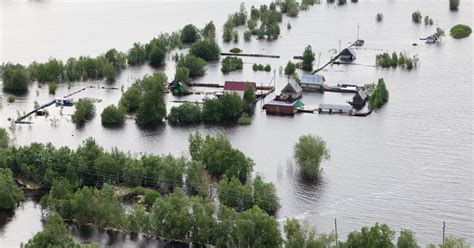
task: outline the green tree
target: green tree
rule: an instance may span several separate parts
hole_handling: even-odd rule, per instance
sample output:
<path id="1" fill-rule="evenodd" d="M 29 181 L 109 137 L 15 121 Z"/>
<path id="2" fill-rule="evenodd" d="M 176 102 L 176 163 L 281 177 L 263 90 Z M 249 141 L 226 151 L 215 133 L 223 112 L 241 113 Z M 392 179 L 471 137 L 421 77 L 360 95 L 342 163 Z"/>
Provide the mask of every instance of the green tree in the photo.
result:
<path id="1" fill-rule="evenodd" d="M 309 44 L 305 49 L 303 53 L 302 60 L 302 69 L 306 71 L 312 71 L 313 67 L 313 62 L 315 59 L 315 55 L 313 51 L 312 52 L 312 48 Z"/>
<path id="2" fill-rule="evenodd" d="M 10 142 L 10 138 L 7 131 L 3 128 L 0 128 L 0 148 L 6 148 L 8 147 Z"/>
<path id="3" fill-rule="evenodd" d="M 187 185 L 194 191 L 199 193 L 202 196 L 207 196 L 209 192 L 208 185 L 209 182 L 209 178 L 206 172 L 205 167 L 200 161 L 192 161 L 187 164 L 186 181 Z"/>
<path id="4" fill-rule="evenodd" d="M 210 22 L 206 24 L 202 31 L 202 35 L 205 39 L 209 39 L 214 40 L 216 36 L 216 28 L 213 22 L 214 21 L 210 21 Z"/>
<path id="5" fill-rule="evenodd" d="M 449 9 L 453 11 L 457 11 L 459 7 L 460 1 L 461 0 L 450 0 L 449 3 Z"/>
<path id="6" fill-rule="evenodd" d="M 371 227 L 364 227 L 359 231 L 354 231 L 349 234 L 347 239 L 343 246 L 344 247 L 383 247 L 392 248 L 396 246 L 391 242 L 394 238 L 395 232 L 389 228 L 386 224 L 381 224 L 377 223 Z"/>
<path id="7" fill-rule="evenodd" d="M 24 245 L 21 246 L 24 248 L 29 248 L 52 247 L 72 247 L 70 248 L 81 247 L 73 242 L 74 241 L 70 235 L 67 227 L 60 216 L 56 213 L 52 213 L 47 217 L 43 226 L 43 230 L 37 234 Z"/>
<path id="8" fill-rule="evenodd" d="M 370 96 L 368 101 L 369 105 L 369 108 L 374 109 L 382 107 L 389 99 L 389 93 L 387 89 L 383 78 L 380 78 L 375 88 Z"/>
<path id="9" fill-rule="evenodd" d="M 247 86 L 246 90 L 244 92 L 243 100 L 246 109 L 250 109 L 248 108 L 256 101 L 255 90 L 250 83 Z"/>
<path id="10" fill-rule="evenodd" d="M 319 176 L 320 172 L 320 163 L 324 160 L 330 158 L 330 154 L 328 149 L 326 147 L 326 142 L 321 138 L 317 136 L 309 135 L 304 135 L 299 138 L 298 142 L 294 145 L 294 157 L 297 163 L 302 170 L 304 176 L 311 178 L 315 178 Z"/>
<path id="11" fill-rule="evenodd" d="M 113 65 L 115 70 L 118 71 L 125 68 L 126 67 L 126 63 L 127 55 L 124 53 L 120 52 L 115 49 L 111 49 L 107 51 L 104 56 L 107 60 L 107 61 Z"/>
<path id="12" fill-rule="evenodd" d="M 211 99 L 205 99 L 202 110 L 203 120 L 206 122 L 213 122 L 217 123 L 226 122 L 235 122 L 240 116 L 242 112 L 244 107 L 243 102 L 237 94 L 233 93 L 231 94 L 225 94 L 219 98 Z"/>
<path id="13" fill-rule="evenodd" d="M 189 136 L 188 141 L 189 143 L 188 150 L 193 161 L 194 160 L 200 160 L 200 154 L 201 150 L 204 140 L 201 135 L 199 131 L 196 131 L 193 135 L 192 132 Z"/>
<path id="14" fill-rule="evenodd" d="M 179 106 L 178 107 L 174 106 L 171 108 L 170 113 L 168 116 L 168 120 L 172 123 L 177 124 L 190 124 L 197 123 L 201 122 L 202 119 L 201 108 L 198 104 L 188 103 L 184 103 Z"/>
<path id="15" fill-rule="evenodd" d="M 101 121 L 103 125 L 119 125 L 124 123 L 126 116 L 125 110 L 123 108 L 117 107 L 113 105 L 109 105 L 109 106 L 105 108 L 101 114 Z"/>
<path id="16" fill-rule="evenodd" d="M 204 40 L 194 43 L 191 47 L 189 53 L 195 56 L 203 59 L 206 61 L 215 61 L 219 59 L 220 53 L 220 49 L 217 43 L 213 40 Z"/>
<path id="17" fill-rule="evenodd" d="M 190 70 L 188 68 L 184 67 L 176 67 L 175 78 L 174 76 L 174 81 L 179 82 L 189 82 L 190 80 Z"/>
<path id="18" fill-rule="evenodd" d="M 142 99 L 142 93 L 140 88 L 138 84 L 134 84 L 126 90 L 123 94 L 119 102 L 119 106 L 123 108 L 128 112 L 132 112 L 136 111 L 139 107 Z"/>
<path id="19" fill-rule="evenodd" d="M 223 59 L 221 63 L 222 63 L 221 70 L 224 74 L 226 74 L 232 71 L 241 70 L 243 69 L 243 63 L 242 59 L 235 57 L 227 57 Z"/>
<path id="20" fill-rule="evenodd" d="M 261 209 L 265 211 L 269 214 L 275 214 L 278 209 L 280 208 L 279 199 L 276 192 L 275 186 L 271 182 L 265 183 L 260 175 L 257 175 L 253 182 L 253 192 L 254 204 L 258 206 Z"/>
<path id="21" fill-rule="evenodd" d="M 156 67 L 161 65 L 164 63 L 165 57 L 165 52 L 160 47 L 154 46 L 150 53 L 149 58 L 149 59 L 151 65 Z"/>
<path id="22" fill-rule="evenodd" d="M 114 67 L 113 64 L 109 63 L 106 63 L 103 68 L 103 72 L 102 70 L 103 75 L 107 80 L 108 81 L 114 81 L 116 76 L 116 72 Z"/>
<path id="23" fill-rule="evenodd" d="M 461 24 L 457 24 L 450 29 L 450 34 L 453 38 L 458 39 L 469 37 L 472 32 L 472 29 L 467 25 Z"/>
<path id="24" fill-rule="evenodd" d="M 0 209 L 9 209 L 13 208 L 16 204 L 24 199 L 24 195 L 22 191 L 16 184 L 13 177 L 11 170 L 9 169 L 0 168 Z"/>
<path id="25" fill-rule="evenodd" d="M 199 38 L 199 34 L 198 30 L 194 25 L 190 24 L 186 25 L 185 25 L 181 31 L 180 39 L 182 43 L 188 44 L 196 42 Z"/>
<path id="26" fill-rule="evenodd" d="M 162 122 L 166 115 L 166 105 L 163 94 L 165 84 L 167 83 L 167 79 L 165 74 L 160 72 L 161 73 L 155 73 L 154 75 L 143 78 L 142 82 L 143 88 L 143 96 L 139 107 L 137 111 L 136 121 L 139 124 L 145 125 L 150 124 L 156 124 Z"/>
<path id="27" fill-rule="evenodd" d="M 287 248 L 310 247 L 335 247 L 335 235 L 331 234 L 326 235 L 322 234 L 318 235 L 314 229 L 310 227 L 306 221 L 302 226 L 296 219 L 288 219 L 285 223 L 284 228 L 284 232 L 286 236 L 285 247 Z"/>
<path id="28" fill-rule="evenodd" d="M 281 237 L 280 233 L 276 219 L 270 216 L 256 206 L 244 212 L 240 213 L 236 222 L 235 233 L 238 243 L 240 247 L 280 247 L 281 241 Z"/>
<path id="29" fill-rule="evenodd" d="M 72 121 L 77 124 L 83 124 L 88 121 L 92 119 L 95 115 L 95 107 L 92 101 L 87 99 L 81 99 L 75 103 L 75 111 L 71 117 L 72 117 Z"/>
<path id="30" fill-rule="evenodd" d="M 412 21 L 415 23 L 420 23 L 422 19 L 422 15 L 421 15 L 420 11 L 416 11 L 412 13 Z"/>
<path id="31" fill-rule="evenodd" d="M 133 66 L 135 65 L 139 65 L 144 63 L 146 59 L 146 52 L 145 48 L 142 44 L 138 43 L 134 43 L 132 48 L 128 51 L 127 58 L 128 64 Z"/>
<path id="32" fill-rule="evenodd" d="M 398 237 L 397 244 L 397 248 L 417 248 L 419 247 L 416 240 L 414 233 L 410 230 L 406 229 L 402 229 L 400 232 L 400 236 Z"/>
<path id="33" fill-rule="evenodd" d="M 27 71 L 25 67 L 19 64 L 15 64 L 7 63 L 7 64 L 3 66 L 3 88 L 5 91 L 9 91 L 15 93 L 22 93 L 28 90 L 27 89 L 27 88 L 29 80 L 29 76 Z"/>
<path id="34" fill-rule="evenodd" d="M 290 61 L 289 60 L 284 70 L 284 74 L 289 76 L 293 75 L 296 71 L 296 65 Z"/>
<path id="35" fill-rule="evenodd" d="M 55 94 L 57 88 L 57 84 L 56 81 L 53 81 L 48 84 L 48 89 L 50 94 Z"/>
<path id="36" fill-rule="evenodd" d="M 189 76 L 192 78 L 202 76 L 205 74 L 205 68 L 206 64 L 205 60 L 202 59 L 191 54 L 188 54 L 178 60 L 177 65 L 179 67 L 184 67 L 188 69 L 189 71 Z"/>
<path id="37" fill-rule="evenodd" d="M 445 244 L 438 246 L 441 248 L 469 248 L 470 246 L 465 242 L 464 238 L 458 237 L 454 235 L 449 235 L 445 238 L 444 243 Z"/>

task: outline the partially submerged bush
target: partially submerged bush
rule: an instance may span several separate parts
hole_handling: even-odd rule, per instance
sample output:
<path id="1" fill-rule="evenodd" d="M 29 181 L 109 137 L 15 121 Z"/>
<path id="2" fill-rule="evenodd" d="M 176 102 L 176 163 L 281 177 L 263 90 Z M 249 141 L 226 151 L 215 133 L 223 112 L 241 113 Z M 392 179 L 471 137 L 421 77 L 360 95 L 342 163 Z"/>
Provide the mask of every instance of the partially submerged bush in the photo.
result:
<path id="1" fill-rule="evenodd" d="M 389 99 L 389 93 L 387 89 L 383 78 L 380 78 L 377 84 L 373 89 L 370 95 L 368 103 L 370 109 L 376 109 L 382 107 Z"/>
<path id="2" fill-rule="evenodd" d="M 74 104 L 76 109 L 72 116 L 72 121 L 77 124 L 83 124 L 88 121 L 92 119 L 95 115 L 95 107 L 92 101 L 87 99 L 80 99 L 79 101 Z"/>
<path id="3" fill-rule="evenodd" d="M 451 28 L 450 33 L 450 34 L 453 38 L 458 39 L 469 37 L 472 32 L 472 30 L 468 25 L 458 24 Z"/>
<path id="4" fill-rule="evenodd" d="M 104 109 L 101 115 L 101 121 L 103 125 L 120 125 L 124 123 L 126 116 L 126 112 L 123 108 L 117 107 L 113 105 L 110 105 Z"/>
<path id="5" fill-rule="evenodd" d="M 415 11 L 417 12 L 413 12 L 412 15 L 412 21 L 415 23 L 420 23 L 422 19 L 422 15 L 421 15 L 420 11 Z"/>
<path id="6" fill-rule="evenodd" d="M 54 82 L 50 82 L 48 85 L 48 89 L 50 94 L 55 94 L 57 88 L 57 84 L 56 81 L 52 81 Z"/>
<path id="7" fill-rule="evenodd" d="M 198 104 L 190 103 L 184 103 L 179 106 L 174 106 L 172 107 L 168 116 L 168 119 L 171 123 L 176 124 L 193 124 L 198 123 L 202 121 L 202 113 L 201 108 Z"/>
<path id="8" fill-rule="evenodd" d="M 242 50 L 239 48 L 233 48 L 229 50 L 231 51 L 229 52 L 234 53 L 240 53 Z"/>
<path id="9" fill-rule="evenodd" d="M 303 175 L 309 178 L 317 178 L 319 175 L 321 170 L 320 167 L 320 163 L 324 160 L 330 158 L 330 154 L 328 149 L 326 147 L 326 143 L 321 137 L 310 135 L 302 135 L 294 146 L 294 157 L 298 166 L 301 168 Z"/>
<path id="10" fill-rule="evenodd" d="M 26 68 L 23 66 L 19 64 L 13 64 L 9 63 L 3 66 L 3 88 L 5 91 L 9 91 L 15 93 L 22 93 L 26 91 L 27 91 L 28 82 L 29 80 L 29 76 Z"/>
<path id="11" fill-rule="evenodd" d="M 232 71 L 241 70 L 243 69 L 243 63 L 242 59 L 235 57 L 227 57 L 222 60 L 222 62 L 221 71 L 225 74 L 226 74 Z"/>
<path id="12" fill-rule="evenodd" d="M 249 113 L 244 112 L 238 120 L 238 124 L 243 125 L 247 125 L 251 124 L 252 120 L 252 118 L 247 114 Z"/>
<path id="13" fill-rule="evenodd" d="M 377 13 L 376 17 L 376 21 L 379 22 L 383 21 L 383 14 L 381 13 Z"/>
<path id="14" fill-rule="evenodd" d="M 14 95 L 10 95 L 9 97 L 8 95 L 7 101 L 8 103 L 12 103 L 16 101 L 16 97 Z"/>
<path id="15" fill-rule="evenodd" d="M 461 0 L 450 0 L 449 2 L 449 6 L 450 10 L 455 11 L 457 11 L 459 7 L 460 1 Z"/>

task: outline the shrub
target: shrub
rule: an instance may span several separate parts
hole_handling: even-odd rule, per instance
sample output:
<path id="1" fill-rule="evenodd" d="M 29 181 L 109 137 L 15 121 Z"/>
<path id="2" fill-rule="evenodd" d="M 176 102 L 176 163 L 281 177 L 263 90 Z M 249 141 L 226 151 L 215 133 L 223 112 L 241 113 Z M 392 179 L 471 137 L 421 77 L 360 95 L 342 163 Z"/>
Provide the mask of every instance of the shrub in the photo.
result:
<path id="1" fill-rule="evenodd" d="M 239 48 L 233 48 L 229 50 L 231 51 L 229 52 L 234 53 L 240 53 L 242 50 Z"/>
<path id="2" fill-rule="evenodd" d="M 198 123 L 202 121 L 202 115 L 201 108 L 198 104 L 188 103 L 184 103 L 177 107 L 175 105 L 171 108 L 169 116 L 168 114 L 168 119 L 171 123 L 176 124 L 191 124 Z"/>
<path id="3" fill-rule="evenodd" d="M 315 55 L 313 51 L 312 52 L 312 48 L 309 44 L 305 49 L 303 53 L 302 59 L 302 61 L 303 59 L 301 68 L 306 71 L 312 71 L 313 67 L 313 62 L 315 59 Z"/>
<path id="4" fill-rule="evenodd" d="M 164 88 L 167 81 L 167 77 L 163 72 L 159 72 L 154 74 L 151 76 L 144 77 L 140 83 L 142 90 L 142 97 L 139 108 L 138 107 L 136 118 L 137 123 L 143 125 L 152 125 L 157 124 L 163 121 L 166 116 L 166 105 L 163 94 Z"/>
<path id="5" fill-rule="evenodd" d="M 196 42 L 199 38 L 199 34 L 198 30 L 194 25 L 190 24 L 186 25 L 186 27 L 185 25 L 181 31 L 180 40 L 183 43 L 188 44 Z"/>
<path id="6" fill-rule="evenodd" d="M 8 103 L 12 103 L 16 101 L 16 97 L 14 95 L 10 95 L 9 97 L 8 95 L 7 101 Z"/>
<path id="7" fill-rule="evenodd" d="M 125 110 L 123 108 L 117 107 L 113 105 L 109 105 L 111 106 L 106 107 L 101 114 L 101 121 L 103 125 L 120 125 L 124 123 L 126 116 Z"/>
<path id="8" fill-rule="evenodd" d="M 433 25 L 434 23 L 433 19 L 428 16 L 425 16 L 424 19 L 424 24 L 427 25 Z"/>
<path id="9" fill-rule="evenodd" d="M 104 77 L 105 77 L 107 81 L 114 81 L 116 76 L 116 72 L 114 66 L 110 63 L 106 63 L 102 69 L 102 73 Z"/>
<path id="10" fill-rule="evenodd" d="M 95 115 L 95 107 L 92 101 L 87 99 L 81 99 L 75 103 L 75 111 L 72 116 L 72 121 L 77 124 L 83 124 L 88 121 L 92 119 Z"/>
<path id="11" fill-rule="evenodd" d="M 129 65 L 139 65 L 144 63 L 146 59 L 146 52 L 145 48 L 142 44 L 135 42 L 137 43 L 134 43 L 132 48 L 128 50 L 127 57 L 127 61 Z"/>
<path id="12" fill-rule="evenodd" d="M 388 102 L 389 97 L 389 93 L 387 89 L 383 78 L 380 78 L 377 84 L 373 90 L 369 98 L 369 108 L 372 109 L 376 109 L 381 107 L 387 102 Z"/>
<path id="13" fill-rule="evenodd" d="M 5 91 L 9 91 L 15 93 L 22 93 L 26 91 L 27 91 L 27 89 L 29 78 L 28 73 L 25 67 L 19 64 L 15 64 L 7 63 L 7 64 L 3 66 L 3 88 Z"/>
<path id="14" fill-rule="evenodd" d="M 213 122 L 217 123 L 224 122 L 234 122 L 240 117 L 242 110 L 243 112 L 244 105 L 239 95 L 234 93 L 232 94 L 225 94 L 219 98 L 209 99 L 205 99 L 202 112 L 203 116 L 203 120 L 207 122 Z"/>
<path id="15" fill-rule="evenodd" d="M 376 17 L 376 21 L 379 22 L 383 21 L 383 14 L 381 13 L 377 13 Z"/>
<path id="16" fill-rule="evenodd" d="M 252 120 L 252 118 L 247 114 L 249 113 L 244 112 L 238 120 L 237 123 L 241 125 L 247 125 L 251 124 Z"/>
<path id="17" fill-rule="evenodd" d="M 422 19 L 422 15 L 421 15 L 420 11 L 415 11 L 417 12 L 413 12 L 412 15 L 412 21 L 415 23 L 420 23 Z"/>
<path id="18" fill-rule="evenodd" d="M 472 30 L 468 25 L 458 24 L 451 28 L 450 33 L 450 34 L 453 38 L 458 39 L 469 37 L 472 32 Z"/>
<path id="19" fill-rule="evenodd" d="M 50 82 L 48 85 L 48 89 L 50 94 L 55 94 L 57 88 L 57 84 L 56 81 L 52 81 L 54 82 Z"/>
<path id="20" fill-rule="evenodd" d="M 8 134 L 6 130 L 4 128 L 0 128 L 0 148 L 4 148 L 8 147 L 9 143 L 10 143 L 10 139 Z"/>
<path id="21" fill-rule="evenodd" d="M 252 35 L 251 31 L 248 31 L 248 30 L 244 32 L 244 41 L 250 41 L 251 39 L 251 35 Z"/>
<path id="22" fill-rule="evenodd" d="M 203 76 L 205 73 L 205 69 L 206 61 L 202 59 L 191 54 L 188 54 L 178 60 L 177 65 L 179 67 L 184 67 L 188 69 L 189 71 L 189 77 L 194 78 L 194 77 Z"/>
<path id="23" fill-rule="evenodd" d="M 222 60 L 222 62 L 221 71 L 225 74 L 226 74 L 232 71 L 241 70 L 243 69 L 243 63 L 242 59 L 235 57 L 227 57 Z"/>
<path id="24" fill-rule="evenodd" d="M 330 158 L 330 154 L 328 149 L 326 148 L 326 144 L 324 140 L 317 136 L 309 135 L 305 135 L 300 137 L 298 141 L 294 147 L 294 157 L 298 165 L 302 170 L 303 175 L 310 178 L 315 178 L 319 176 L 321 170 L 320 167 L 320 163 L 324 160 Z"/>
<path id="25" fill-rule="evenodd" d="M 268 63 L 266 66 L 265 64 L 264 70 L 268 72 L 269 72 L 271 71 L 271 67 Z"/>
<path id="26" fill-rule="evenodd" d="M 190 81 L 189 74 L 190 76 L 190 72 L 188 68 L 184 67 L 176 67 L 175 78 L 174 76 L 174 81 L 179 82 L 186 82 Z"/>
<path id="27" fill-rule="evenodd" d="M 220 49 L 216 42 L 213 40 L 202 40 L 204 41 L 199 41 L 193 44 L 190 49 L 189 53 L 195 56 L 203 59 L 206 61 L 214 61 L 219 59 L 220 53 Z"/>
<path id="28" fill-rule="evenodd" d="M 24 200 L 24 195 L 22 191 L 16 184 L 13 178 L 13 175 L 11 170 L 7 168 L 0 168 L 0 210 L 5 209 L 10 209 L 14 207 L 18 202 Z"/>
<path id="29" fill-rule="evenodd" d="M 290 61 L 289 60 L 284 70 L 284 74 L 289 76 L 295 74 L 296 70 L 296 65 Z"/>
<path id="30" fill-rule="evenodd" d="M 123 108 L 128 112 L 135 112 L 139 107 L 142 97 L 142 93 L 140 88 L 138 84 L 136 82 L 123 93 L 121 98 L 119 102 L 119 106 Z"/>
<path id="31" fill-rule="evenodd" d="M 202 31 L 202 36 L 207 39 L 211 39 L 214 40 L 216 35 L 216 28 L 213 22 L 214 21 L 210 21 L 210 22 L 206 24 Z"/>
<path id="32" fill-rule="evenodd" d="M 165 60 L 165 51 L 161 48 L 157 46 L 154 46 L 151 51 L 149 55 L 149 61 L 152 66 L 159 66 L 163 64 Z"/>
<path id="33" fill-rule="evenodd" d="M 458 10 L 460 2 L 460 0 L 450 0 L 449 3 L 449 9 L 453 11 L 454 11 Z"/>

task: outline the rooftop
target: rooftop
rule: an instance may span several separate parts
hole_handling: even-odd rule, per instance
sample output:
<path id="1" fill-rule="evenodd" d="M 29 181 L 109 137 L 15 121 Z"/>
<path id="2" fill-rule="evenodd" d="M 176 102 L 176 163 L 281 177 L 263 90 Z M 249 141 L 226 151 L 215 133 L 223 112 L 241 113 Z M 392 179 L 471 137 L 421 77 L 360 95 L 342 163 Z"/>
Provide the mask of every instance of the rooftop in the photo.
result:
<path id="1" fill-rule="evenodd" d="M 306 74 L 301 76 L 301 83 L 304 84 L 315 84 L 319 85 L 324 83 L 322 82 L 325 82 L 325 80 L 324 76 L 316 74 L 314 75 Z"/>
<path id="2" fill-rule="evenodd" d="M 249 83 L 253 88 L 255 91 L 256 87 L 256 83 L 254 82 L 233 81 L 232 81 L 225 81 L 224 88 L 224 90 L 244 91 L 247 89 Z"/>

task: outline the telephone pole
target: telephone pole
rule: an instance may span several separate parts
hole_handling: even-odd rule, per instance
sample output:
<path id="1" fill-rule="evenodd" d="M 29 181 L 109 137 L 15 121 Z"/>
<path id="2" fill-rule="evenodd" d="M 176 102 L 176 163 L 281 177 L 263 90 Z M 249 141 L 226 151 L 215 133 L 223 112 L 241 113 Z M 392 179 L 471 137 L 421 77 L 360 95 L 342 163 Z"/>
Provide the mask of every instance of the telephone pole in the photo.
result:
<path id="1" fill-rule="evenodd" d="M 336 247 L 338 247 L 338 236 L 337 225 L 337 221 L 336 217 L 334 221 L 335 225 L 335 235 L 336 243 Z"/>
<path id="2" fill-rule="evenodd" d="M 443 234 L 442 239 L 443 237 L 442 243 L 444 247 L 445 241 L 445 227 L 446 229 L 445 221 L 443 221 Z"/>

